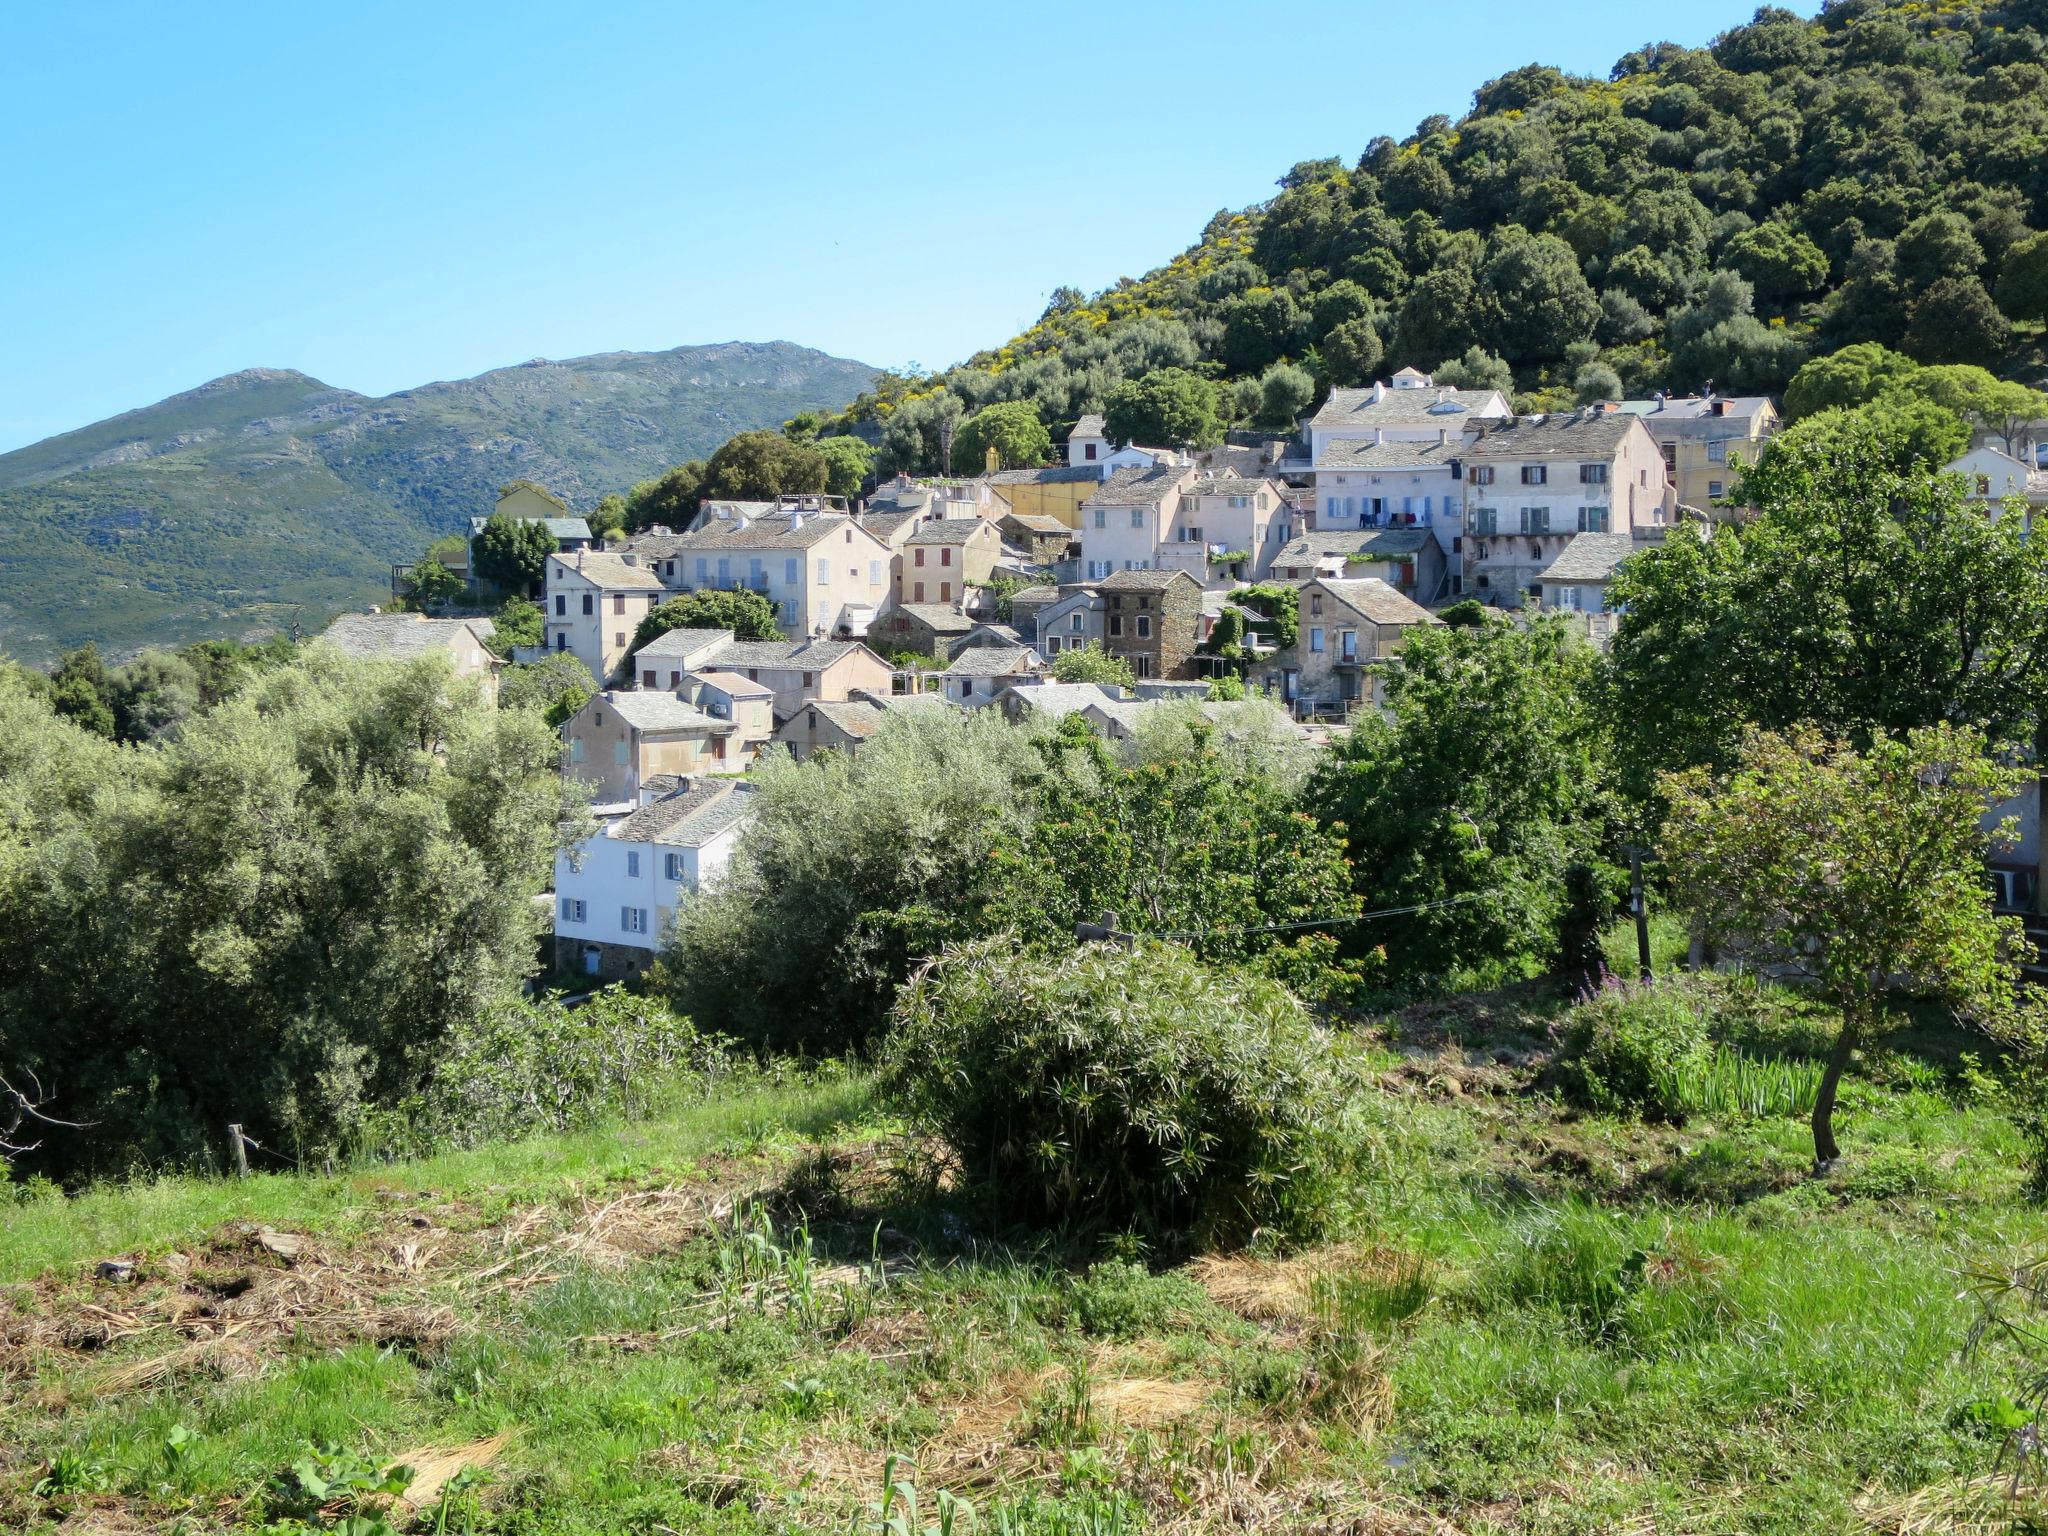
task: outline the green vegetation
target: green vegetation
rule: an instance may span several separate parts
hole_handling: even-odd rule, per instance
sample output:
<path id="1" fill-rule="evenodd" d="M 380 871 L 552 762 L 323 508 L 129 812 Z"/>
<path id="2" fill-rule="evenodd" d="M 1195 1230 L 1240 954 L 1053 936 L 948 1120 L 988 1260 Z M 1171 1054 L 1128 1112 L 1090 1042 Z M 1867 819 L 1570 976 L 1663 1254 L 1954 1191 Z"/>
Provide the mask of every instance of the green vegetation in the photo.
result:
<path id="1" fill-rule="evenodd" d="M 1055 680 L 1062 683 L 1090 683 L 1112 685 L 1128 688 L 1134 686 L 1135 678 L 1129 662 L 1123 657 L 1110 654 L 1097 642 L 1091 641 L 1087 645 L 1065 647 L 1051 662 L 1051 672 Z"/>
<path id="2" fill-rule="evenodd" d="M 42 660 L 92 639 L 115 655 L 143 643 L 173 644 L 203 636 L 319 628 L 328 615 L 381 599 L 392 562 L 412 560 L 430 539 L 490 510 L 499 485 L 514 474 L 533 474 L 578 508 L 716 446 L 738 427 L 774 425 L 803 407 L 838 406 L 875 375 L 863 365 L 779 343 L 722 345 L 531 364 L 371 400 L 291 372 L 258 369 L 0 457 L 0 645 L 15 655 Z"/>
<path id="3" fill-rule="evenodd" d="M 651 610 L 637 627 L 631 648 L 633 653 L 674 629 L 729 629 L 738 641 L 774 640 L 782 637 L 776 623 L 776 607 L 764 596 L 753 591 L 704 589 L 668 599 Z"/>
<path id="4" fill-rule="evenodd" d="M 502 590 L 521 595 L 539 584 L 545 576 L 547 559 L 557 552 L 558 542 L 543 520 L 514 518 L 494 511 L 473 543 L 473 558 L 476 577 Z"/>

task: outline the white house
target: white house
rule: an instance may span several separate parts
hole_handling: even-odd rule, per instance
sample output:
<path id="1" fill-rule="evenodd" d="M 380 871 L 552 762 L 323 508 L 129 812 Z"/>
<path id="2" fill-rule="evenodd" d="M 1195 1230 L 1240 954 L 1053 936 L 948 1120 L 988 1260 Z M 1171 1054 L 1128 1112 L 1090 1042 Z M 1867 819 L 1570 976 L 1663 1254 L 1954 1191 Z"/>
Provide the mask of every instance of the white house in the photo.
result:
<path id="1" fill-rule="evenodd" d="M 1360 388 L 1337 388 L 1306 425 L 1311 463 L 1322 464 L 1331 444 L 1340 441 L 1434 441 L 1447 432 L 1452 439 L 1461 436 L 1468 422 L 1504 419 L 1512 415 L 1506 398 L 1498 390 L 1461 390 L 1436 386 L 1431 377 L 1406 368 L 1391 381 Z"/>
<path id="2" fill-rule="evenodd" d="M 726 865 L 752 809 L 753 786 L 741 781 L 660 774 L 642 783 L 639 808 L 607 820 L 598 833 L 574 849 L 557 854 L 555 877 L 555 955 L 557 968 L 607 982 L 641 974 L 657 953 L 680 901 L 712 885 Z"/>
<path id="3" fill-rule="evenodd" d="M 1330 438 L 1311 471 L 1315 492 L 1313 527 L 1317 530 L 1402 526 L 1430 528 L 1446 557 L 1458 551 L 1464 511 L 1463 432 L 1443 428 L 1434 439 L 1420 440 L 1404 437 Z"/>
<path id="4" fill-rule="evenodd" d="M 681 535 L 643 535 L 626 546 L 673 591 L 746 589 L 761 594 L 775 607 L 778 626 L 794 637 L 860 633 L 888 599 L 892 551 L 854 517 L 835 511 L 813 511 L 796 506 L 756 516 L 741 511 Z"/>
<path id="5" fill-rule="evenodd" d="M 1170 465 L 1119 469 L 1081 507 L 1080 537 L 1084 576 L 1093 582 L 1116 572 L 1154 568 L 1163 542 L 1179 511 L 1182 497 L 1196 481 L 1197 472 L 1190 468 Z"/>
<path id="6" fill-rule="evenodd" d="M 2000 509 L 2016 498 L 2025 502 L 2029 509 L 2026 527 L 2031 530 L 2035 516 L 2048 509 L 2048 468 L 2033 468 L 2023 461 L 1989 445 L 1977 447 L 1943 467 L 1945 473 L 1961 476 L 1972 499 Z"/>
<path id="7" fill-rule="evenodd" d="M 593 551 L 551 555 L 546 562 L 544 606 L 546 648 L 570 654 L 582 661 L 601 685 L 610 681 L 624 660 L 638 625 L 666 595 L 660 577 L 630 556 Z"/>
<path id="8" fill-rule="evenodd" d="M 1015 686 L 1038 674 L 1042 668 L 1037 654 L 1029 648 L 1017 647 L 976 646 L 959 650 L 945 669 L 935 676 L 940 695 L 949 702 L 962 707 L 977 707 L 992 701 L 1004 688 Z"/>
<path id="9" fill-rule="evenodd" d="M 1069 437 L 1065 448 L 1069 468 L 1087 467 L 1106 479 L 1120 469 L 1183 465 L 1187 462 L 1184 456 L 1172 449 L 1131 445 L 1113 445 L 1107 437 L 1103 415 L 1097 413 L 1086 413 L 1080 417 Z"/>

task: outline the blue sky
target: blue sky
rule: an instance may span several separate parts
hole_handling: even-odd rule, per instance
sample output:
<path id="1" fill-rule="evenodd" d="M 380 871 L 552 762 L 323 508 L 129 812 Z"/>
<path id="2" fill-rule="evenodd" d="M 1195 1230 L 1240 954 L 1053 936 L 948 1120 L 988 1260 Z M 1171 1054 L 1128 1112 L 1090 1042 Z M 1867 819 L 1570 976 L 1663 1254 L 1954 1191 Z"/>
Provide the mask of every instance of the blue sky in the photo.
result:
<path id="1" fill-rule="evenodd" d="M 1212 212 L 1261 200 L 1296 160 L 1357 153 L 1374 133 L 1403 136 L 1432 111 L 1459 115 L 1480 81 L 1531 60 L 1598 74 L 1654 32 L 1694 45 L 1749 17 L 1755 0 L 1704 0 L 1674 12 L 1611 0 L 1296 4 L 1147 3 L 735 5 L 361 0 L 349 6 L 15 0 L 0 22 L 0 452 L 248 366 L 285 366 L 373 395 L 542 356 L 780 337 L 882 365 L 945 365 L 1028 324 L 1060 283 L 1091 289 L 1157 264 L 1191 242 Z"/>

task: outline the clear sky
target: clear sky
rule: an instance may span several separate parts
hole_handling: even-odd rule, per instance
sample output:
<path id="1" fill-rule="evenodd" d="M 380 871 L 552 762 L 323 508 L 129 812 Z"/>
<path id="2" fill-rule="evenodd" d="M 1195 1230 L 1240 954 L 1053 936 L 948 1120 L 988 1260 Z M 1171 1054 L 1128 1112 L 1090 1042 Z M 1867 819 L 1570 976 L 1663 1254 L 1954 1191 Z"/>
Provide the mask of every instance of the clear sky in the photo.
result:
<path id="1" fill-rule="evenodd" d="M 1091 290 L 1156 265 L 1193 241 L 1212 212 L 1262 200 L 1291 163 L 1331 154 L 1353 159 L 1373 134 L 1405 135 L 1428 113 L 1460 114 L 1480 81 L 1532 60 L 1603 75 L 1621 53 L 1660 36 L 1695 45 L 1750 16 L 1755 0 L 1707 0 L 1675 10 L 1613 0 L 1512 0 L 1074 3 L 699 4 L 650 0 L 361 0 L 346 6 L 208 0 L 11 0 L 0 7 L 0 452 L 248 366 L 285 366 L 373 395 L 542 356 L 779 337 L 881 365 L 945 365 L 1028 324 L 1060 283 Z"/>

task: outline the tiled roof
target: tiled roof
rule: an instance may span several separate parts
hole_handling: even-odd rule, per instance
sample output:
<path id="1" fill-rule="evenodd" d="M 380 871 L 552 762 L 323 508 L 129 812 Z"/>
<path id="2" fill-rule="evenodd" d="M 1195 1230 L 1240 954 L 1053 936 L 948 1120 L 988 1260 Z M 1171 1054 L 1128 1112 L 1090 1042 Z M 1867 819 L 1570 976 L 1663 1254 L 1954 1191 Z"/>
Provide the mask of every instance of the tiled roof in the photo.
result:
<path id="1" fill-rule="evenodd" d="M 687 789 L 644 806 L 614 827 L 609 835 L 618 840 L 681 846 L 699 846 L 752 814 L 752 785 L 723 779 L 699 779 Z"/>
<path id="2" fill-rule="evenodd" d="M 988 521 L 977 517 L 936 519 L 925 523 L 916 529 L 906 542 L 913 545 L 963 544 L 981 530 L 993 526 Z"/>
<path id="3" fill-rule="evenodd" d="M 1117 471 L 1084 504 L 1084 508 L 1099 505 L 1122 507 L 1156 505 L 1178 488 L 1183 479 L 1190 477 L 1192 472 L 1185 467 L 1174 465 L 1128 466 Z"/>
<path id="4" fill-rule="evenodd" d="M 772 697 L 773 690 L 764 685 L 733 672 L 718 670 L 704 670 L 691 674 L 696 680 L 732 697 Z"/>
<path id="5" fill-rule="evenodd" d="M 965 648 L 956 653 L 942 675 L 957 677 L 994 677 L 1020 670 L 1028 670 L 1032 663 L 1032 652 L 1027 648 L 981 646 Z"/>
<path id="6" fill-rule="evenodd" d="M 1397 440 L 1378 442 L 1360 439 L 1342 439 L 1326 442 L 1321 456 L 1316 461 L 1316 469 L 1364 469 L 1442 468 L 1463 455 L 1464 441 L 1460 434 L 1446 441 L 1406 442 Z"/>
<path id="7" fill-rule="evenodd" d="M 408 659 L 467 641 L 481 646 L 493 630 L 489 619 L 436 619 L 410 613 L 345 615 L 335 620 L 319 637 L 345 654 L 362 658 Z"/>
<path id="8" fill-rule="evenodd" d="M 676 550 L 712 550 L 807 549 L 846 528 L 858 527 L 858 521 L 844 514 L 810 512 L 799 514 L 772 512 L 753 519 L 744 527 L 720 523 L 702 525 L 686 534 L 674 536 Z"/>
<path id="9" fill-rule="evenodd" d="M 1580 410 L 1541 416 L 1519 417 L 1487 424 L 1483 432 L 1467 445 L 1462 456 L 1470 461 L 1558 456 L 1585 459 L 1611 459 L 1629 433 L 1638 429 L 1639 419 L 1626 413 Z"/>
<path id="10" fill-rule="evenodd" d="M 1441 623 L 1433 614 L 1384 581 L 1377 578 L 1346 579 L 1325 577 L 1316 584 L 1333 595 L 1336 599 L 1379 625 L 1404 625 Z"/>
<path id="11" fill-rule="evenodd" d="M 733 728 L 730 723 L 718 720 L 679 698 L 674 693 L 661 690 L 615 690 L 598 698 L 596 707 L 610 708 L 632 727 L 643 732 L 662 732 L 700 730 L 720 734 L 729 733 Z"/>
<path id="12" fill-rule="evenodd" d="M 685 663 L 701 650 L 732 641 L 733 635 L 729 629 L 709 629 L 677 628 L 665 632 L 640 649 L 636 655 L 640 658 Z"/>
<path id="13" fill-rule="evenodd" d="M 1042 605 L 1057 601 L 1061 594 L 1058 587 L 1050 585 L 1034 585 L 1013 591 L 1010 600 L 1013 612 L 1018 604 L 1033 605 Z"/>
<path id="14" fill-rule="evenodd" d="M 869 737 L 878 729 L 887 712 L 885 707 L 869 701 L 849 700 L 845 701 L 815 701 L 805 706 L 850 736 L 860 740 Z"/>
<path id="15" fill-rule="evenodd" d="M 732 641 L 723 645 L 707 659 L 707 665 L 722 670 L 739 670 L 750 668 L 824 670 L 851 654 L 866 651 L 860 642 L 807 639 L 800 641 Z"/>
<path id="16" fill-rule="evenodd" d="M 994 487 L 1031 484 L 1065 484 L 1101 479 L 1100 467 L 1085 464 L 1072 466 L 1060 465 L 1047 467 L 1000 470 L 986 477 L 989 484 Z"/>
<path id="17" fill-rule="evenodd" d="M 1336 555 L 1361 555 L 1373 559 L 1395 559 L 1415 554 L 1431 541 L 1433 535 L 1426 528 L 1397 528 L 1344 530 L 1330 529 L 1307 532 L 1290 541 L 1275 558 L 1278 564 L 1294 565 Z"/>
<path id="18" fill-rule="evenodd" d="M 1491 407 L 1506 408 L 1498 391 L 1425 388 L 1386 389 L 1376 401 L 1374 387 L 1336 389 L 1312 419 L 1311 427 L 1327 431 L 1392 426 L 1446 425 L 1457 431 L 1474 412 Z"/>
<path id="19" fill-rule="evenodd" d="M 1049 515 L 1012 512 L 1005 515 L 1001 521 L 1011 521 L 1035 533 L 1054 535 L 1069 535 L 1075 532 L 1059 519 Z"/>
<path id="20" fill-rule="evenodd" d="M 891 612 L 908 614 L 938 633 L 963 634 L 975 627 L 976 621 L 957 609 L 945 604 L 911 604 L 897 604 Z"/>
<path id="21" fill-rule="evenodd" d="M 1106 591 L 1129 590 L 1157 591 L 1166 589 L 1177 581 L 1185 581 L 1199 588 L 1201 584 L 1187 572 L 1178 570 L 1143 569 L 1116 572 L 1096 583 L 1098 588 Z"/>
<path id="22" fill-rule="evenodd" d="M 1089 412 L 1081 414 L 1069 436 L 1077 438 L 1097 438 L 1107 440 L 1105 417 L 1101 413 Z"/>
<path id="23" fill-rule="evenodd" d="M 630 563 L 618 554 L 596 551 L 583 551 L 570 554 L 558 554 L 548 557 L 550 575 L 558 568 L 565 573 L 579 576 L 604 590 L 660 590 L 663 584 L 657 574 L 646 566 Z"/>
<path id="24" fill-rule="evenodd" d="M 1538 579 L 1543 582 L 1603 581 L 1611 577 L 1617 565 L 1634 553 L 1634 539 L 1630 533 L 1581 532 L 1570 538 Z"/>
<path id="25" fill-rule="evenodd" d="M 1091 705 L 1111 702 L 1111 697 L 1100 685 L 1089 683 L 1068 683 L 1046 682 L 1031 686 L 1013 686 L 1003 691 L 1019 702 L 1053 719 L 1061 719 Z"/>

